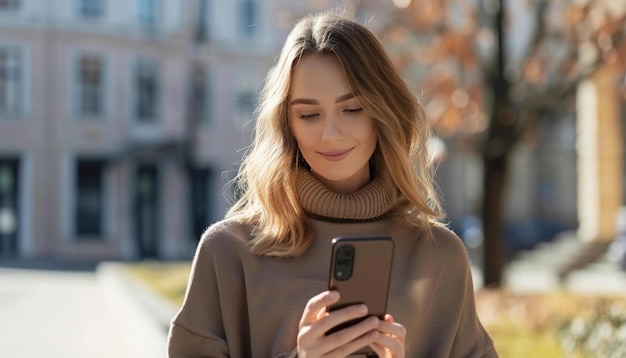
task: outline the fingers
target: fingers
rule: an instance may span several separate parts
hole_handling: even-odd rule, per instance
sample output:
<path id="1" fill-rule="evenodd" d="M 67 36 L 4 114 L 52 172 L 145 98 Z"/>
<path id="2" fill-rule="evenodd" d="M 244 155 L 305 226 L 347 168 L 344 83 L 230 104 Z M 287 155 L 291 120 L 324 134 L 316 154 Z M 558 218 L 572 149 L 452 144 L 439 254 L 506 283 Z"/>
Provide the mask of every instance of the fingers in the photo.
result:
<path id="1" fill-rule="evenodd" d="M 403 358 L 405 353 L 405 348 L 406 328 L 399 323 L 395 323 L 393 318 L 391 315 L 387 314 L 384 321 L 380 323 L 377 329 L 381 334 L 377 340 L 370 346 L 376 353 L 379 357 L 390 357 Z"/>
<path id="2" fill-rule="evenodd" d="M 325 291 L 311 298 L 307 303 L 300 321 L 299 327 L 301 328 L 310 324 L 316 321 L 320 318 L 320 314 L 326 311 L 326 307 L 332 304 L 337 302 L 339 300 L 339 296 L 338 292 L 334 291 Z"/>
<path id="3" fill-rule="evenodd" d="M 309 328 L 312 334 L 319 335 L 325 335 L 326 332 L 338 325 L 346 322 L 364 317 L 368 311 L 365 305 L 360 304 L 346 307 L 323 315 L 313 322 L 316 324 L 310 326 Z M 377 317 L 373 317 L 369 326 L 361 322 L 352 327 L 363 327 L 363 329 L 352 329 L 348 330 L 344 329 L 329 336 L 339 337 L 342 341 L 348 341 L 342 338 L 348 336 L 353 339 L 361 335 L 366 332 L 365 328 L 371 329 L 375 329 L 380 321 Z M 351 334 L 346 332 L 355 332 Z M 306 327 L 302 326 L 301 329 Z"/>
<path id="4" fill-rule="evenodd" d="M 406 328 L 400 324 L 394 322 L 393 317 L 389 314 L 385 314 L 385 320 L 379 325 L 378 330 L 385 335 L 389 336 L 396 337 L 404 341 L 406 334 Z"/>
<path id="5" fill-rule="evenodd" d="M 363 305 L 353 305 L 327 313 L 327 307 L 339 301 L 339 294 L 334 291 L 327 291 L 315 296 L 308 301 L 302 315 L 297 339 L 299 356 L 307 356 L 344 357 L 361 348 L 369 345 L 379 339 L 381 334 L 377 328 L 382 321 L 376 317 L 371 317 L 327 336 L 325 332 L 338 325 L 353 320 L 361 318 L 367 315 L 367 307 Z"/>
<path id="6" fill-rule="evenodd" d="M 326 338 L 328 345 L 327 345 L 331 350 L 329 353 L 329 357 L 345 357 L 361 348 L 365 347 L 377 341 L 381 335 L 377 328 L 380 321 L 377 317 L 371 317 L 353 326 L 334 333 Z"/>

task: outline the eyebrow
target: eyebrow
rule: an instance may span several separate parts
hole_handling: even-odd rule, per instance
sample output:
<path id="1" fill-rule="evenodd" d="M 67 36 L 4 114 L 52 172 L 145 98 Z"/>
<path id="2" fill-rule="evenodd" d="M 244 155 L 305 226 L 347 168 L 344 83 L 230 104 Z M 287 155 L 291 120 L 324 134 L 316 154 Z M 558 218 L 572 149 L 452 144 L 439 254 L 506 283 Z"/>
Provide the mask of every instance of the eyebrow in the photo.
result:
<path id="1" fill-rule="evenodd" d="M 313 99 L 300 98 L 296 98 L 290 102 L 290 105 L 303 104 L 315 105 L 320 103 L 317 100 Z M 355 97 L 355 94 L 351 92 L 340 96 L 335 99 L 335 103 L 339 103 L 350 99 Z"/>

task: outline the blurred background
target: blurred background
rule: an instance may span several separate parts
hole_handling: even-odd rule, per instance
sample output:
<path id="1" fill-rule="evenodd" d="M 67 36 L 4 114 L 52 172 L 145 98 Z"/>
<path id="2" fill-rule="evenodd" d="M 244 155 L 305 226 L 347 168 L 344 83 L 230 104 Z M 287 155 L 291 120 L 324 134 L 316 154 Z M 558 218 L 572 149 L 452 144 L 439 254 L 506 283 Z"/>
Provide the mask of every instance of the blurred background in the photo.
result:
<path id="1" fill-rule="evenodd" d="M 232 194 L 227 181 L 233 178 L 254 126 L 253 113 L 261 85 L 295 20 L 307 13 L 337 9 L 363 22 L 377 34 L 404 78 L 420 99 L 435 135 L 429 144 L 437 167 L 436 175 L 449 225 L 467 245 L 479 288 L 515 287 L 529 289 L 566 281 L 570 275 L 599 262 L 621 278 L 626 264 L 626 169 L 624 153 L 626 110 L 626 0 L 131 0 L 0 0 L 0 264 L 14 267 L 35 262 L 62 263 L 139 262 L 147 260 L 166 262 L 191 260 L 199 237 L 207 226 L 223 217 Z M 624 281 L 610 281 L 610 293 Z"/>

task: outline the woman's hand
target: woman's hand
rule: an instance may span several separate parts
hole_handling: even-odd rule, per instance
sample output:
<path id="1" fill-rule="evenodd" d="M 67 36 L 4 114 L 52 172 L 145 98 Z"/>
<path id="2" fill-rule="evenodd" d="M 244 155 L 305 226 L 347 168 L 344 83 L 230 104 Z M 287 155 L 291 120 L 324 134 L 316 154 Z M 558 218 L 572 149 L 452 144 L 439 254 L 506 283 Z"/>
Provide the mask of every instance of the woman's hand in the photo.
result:
<path id="1" fill-rule="evenodd" d="M 380 337 L 373 343 L 370 346 L 380 358 L 405 358 L 405 343 L 406 331 L 405 327 L 398 323 L 395 323 L 391 315 L 387 314 L 384 321 L 381 321 L 377 329 L 380 333 Z"/>
<path id="2" fill-rule="evenodd" d="M 376 317 L 372 317 L 347 328 L 326 336 L 325 332 L 337 325 L 353 319 L 365 316 L 368 308 L 364 305 L 354 305 L 327 313 L 327 307 L 339 300 L 339 293 L 335 291 L 326 291 L 308 300 L 300 321 L 297 342 L 298 357 L 302 358 L 325 357 L 343 358 L 363 347 L 379 342 L 382 337 L 382 333 L 386 334 L 399 331 L 393 322 L 383 322 Z M 384 340 L 377 344 L 380 350 L 384 352 L 388 340 Z M 379 326 L 384 324 L 386 326 L 390 325 L 394 327 L 385 327 L 381 330 Z"/>

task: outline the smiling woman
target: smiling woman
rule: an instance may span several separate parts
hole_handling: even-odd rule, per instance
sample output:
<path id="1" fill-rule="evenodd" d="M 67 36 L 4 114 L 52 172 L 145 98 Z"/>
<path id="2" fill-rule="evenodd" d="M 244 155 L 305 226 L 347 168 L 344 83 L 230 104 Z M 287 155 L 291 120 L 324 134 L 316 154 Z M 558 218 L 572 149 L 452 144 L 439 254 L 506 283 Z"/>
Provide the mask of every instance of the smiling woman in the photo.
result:
<path id="1" fill-rule="evenodd" d="M 369 161 L 374 152 L 377 142 L 377 135 L 374 119 L 365 112 L 357 97 L 353 93 L 340 64 L 336 57 L 329 55 L 316 55 L 301 59 L 293 70 L 289 98 L 289 110 L 288 119 L 289 127 L 297 141 L 299 150 L 303 158 L 311 169 L 311 173 L 331 190 L 338 193 L 349 193 L 357 191 L 370 182 L 371 177 Z"/>
<path id="2" fill-rule="evenodd" d="M 359 23 L 331 12 L 300 19 L 286 40 L 276 66 L 265 83 L 257 110 L 254 141 L 245 155 L 236 181 L 242 195 L 223 220 L 211 226 L 203 235 L 197 249 L 184 302 L 170 328 L 169 347 L 170 357 L 346 357 L 357 351 L 380 357 L 497 357 L 491 340 L 476 315 L 473 286 L 467 254 L 461 240 L 436 220 L 442 216 L 433 182 L 428 147 L 429 131 L 422 107 L 397 73 L 374 34 Z M 358 303 L 331 311 L 343 293 L 329 287 L 331 245 L 335 237 L 391 237 L 394 246 L 386 314 L 368 317 L 368 306 Z M 333 327 L 359 321 L 330 334 Z M 362 292 L 381 288 L 358 287 Z"/>

